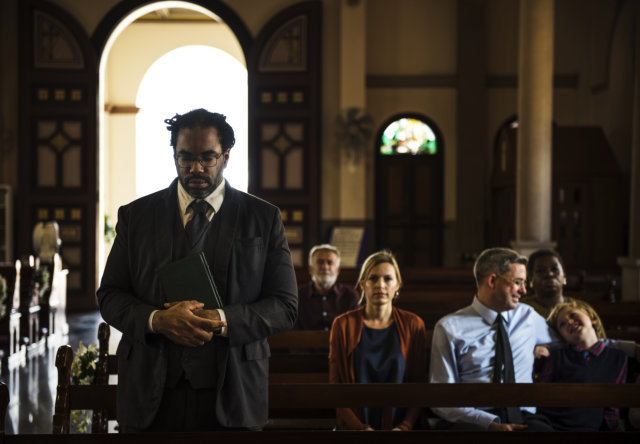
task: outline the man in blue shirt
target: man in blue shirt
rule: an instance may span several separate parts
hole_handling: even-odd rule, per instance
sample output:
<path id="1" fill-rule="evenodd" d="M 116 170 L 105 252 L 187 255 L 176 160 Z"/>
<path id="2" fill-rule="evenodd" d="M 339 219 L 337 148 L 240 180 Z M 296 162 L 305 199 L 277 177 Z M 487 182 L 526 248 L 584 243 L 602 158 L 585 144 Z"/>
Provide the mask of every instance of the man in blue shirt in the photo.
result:
<path id="1" fill-rule="evenodd" d="M 517 303 L 526 293 L 526 258 L 512 250 L 501 248 L 492 248 L 481 253 L 473 267 L 478 291 L 471 305 L 444 317 L 436 324 L 433 335 L 430 368 L 430 381 L 435 383 L 480 382 L 492 382 L 494 370 L 494 358 L 496 350 L 496 328 L 494 324 L 498 315 L 502 315 L 512 351 L 515 383 L 531 383 L 535 345 L 552 342 L 550 332 L 545 320 L 531 306 Z M 433 408 L 434 413 L 446 420 L 444 428 L 512 431 L 516 430 L 545 431 L 553 430 L 545 418 L 535 414 L 535 407 L 523 407 L 521 411 L 522 423 L 506 423 L 496 408 Z"/>

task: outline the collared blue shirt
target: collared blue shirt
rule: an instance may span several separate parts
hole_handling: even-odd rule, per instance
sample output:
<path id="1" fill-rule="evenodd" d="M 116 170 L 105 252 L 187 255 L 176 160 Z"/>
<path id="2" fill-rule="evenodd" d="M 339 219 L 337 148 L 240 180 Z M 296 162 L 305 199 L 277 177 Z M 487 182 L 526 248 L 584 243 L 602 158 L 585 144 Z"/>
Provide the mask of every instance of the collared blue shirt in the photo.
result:
<path id="1" fill-rule="evenodd" d="M 431 350 L 430 373 L 430 381 L 434 383 L 488 383 L 492 381 L 496 330 L 493 325 L 498 313 L 486 307 L 475 296 L 471 305 L 446 316 L 439 320 L 434 329 Z M 534 358 L 534 346 L 549 343 L 556 339 L 546 322 L 531 306 L 519 303 L 515 309 L 502 312 L 509 338 L 513 357 L 516 383 L 531 383 Z M 434 412 L 445 420 L 452 422 L 467 422 L 488 427 L 491 422 L 500 418 L 480 408 L 432 408 Z M 535 407 L 525 407 L 522 409 L 535 413 Z"/>

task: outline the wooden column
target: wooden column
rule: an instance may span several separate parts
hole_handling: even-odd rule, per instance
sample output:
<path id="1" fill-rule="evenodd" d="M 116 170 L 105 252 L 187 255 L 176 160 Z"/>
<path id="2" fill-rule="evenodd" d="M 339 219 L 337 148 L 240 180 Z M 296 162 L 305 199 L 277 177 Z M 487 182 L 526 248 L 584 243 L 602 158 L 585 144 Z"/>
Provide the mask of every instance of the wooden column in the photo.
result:
<path id="1" fill-rule="evenodd" d="M 339 101 L 341 111 L 353 107 L 366 110 L 366 2 L 362 0 L 341 0 L 340 5 L 340 90 Z M 362 152 L 357 163 L 350 161 L 343 149 L 341 153 L 340 180 L 340 219 L 364 221 L 366 217 L 366 176 L 367 154 Z"/>

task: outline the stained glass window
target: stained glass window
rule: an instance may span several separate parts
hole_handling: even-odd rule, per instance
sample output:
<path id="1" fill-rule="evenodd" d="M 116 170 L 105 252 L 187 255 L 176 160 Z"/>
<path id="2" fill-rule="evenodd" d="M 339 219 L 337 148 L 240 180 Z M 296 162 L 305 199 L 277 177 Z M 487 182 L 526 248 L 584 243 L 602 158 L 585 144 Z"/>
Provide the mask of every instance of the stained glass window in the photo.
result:
<path id="1" fill-rule="evenodd" d="M 427 124 L 420 120 L 412 118 L 402 118 L 391 123 L 384 131 L 381 140 L 380 153 L 384 155 L 406 154 L 421 155 L 431 155 L 436 154 L 438 150 L 435 133 Z"/>

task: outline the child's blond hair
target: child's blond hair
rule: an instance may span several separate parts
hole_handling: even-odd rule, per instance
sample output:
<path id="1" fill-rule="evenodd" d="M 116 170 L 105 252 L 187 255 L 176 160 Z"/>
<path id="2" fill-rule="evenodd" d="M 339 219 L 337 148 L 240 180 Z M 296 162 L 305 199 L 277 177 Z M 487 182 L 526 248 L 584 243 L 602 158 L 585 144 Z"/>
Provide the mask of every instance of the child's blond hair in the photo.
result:
<path id="1" fill-rule="evenodd" d="M 606 339 L 606 333 L 602 322 L 599 316 L 593 307 L 585 301 L 578 299 L 572 299 L 572 300 L 558 304 L 554 307 L 547 318 L 547 322 L 551 328 L 559 334 L 560 334 L 557 328 L 557 323 L 558 317 L 561 311 L 566 308 L 574 308 L 583 311 L 592 321 L 595 332 L 598 339 Z"/>

